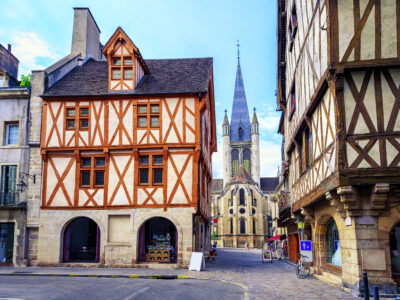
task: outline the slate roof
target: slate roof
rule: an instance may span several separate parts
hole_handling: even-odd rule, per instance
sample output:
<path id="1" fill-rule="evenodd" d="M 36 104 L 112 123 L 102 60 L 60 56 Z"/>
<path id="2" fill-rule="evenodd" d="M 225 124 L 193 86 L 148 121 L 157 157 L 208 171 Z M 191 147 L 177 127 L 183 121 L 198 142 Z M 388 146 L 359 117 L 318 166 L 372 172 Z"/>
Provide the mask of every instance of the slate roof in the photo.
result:
<path id="1" fill-rule="evenodd" d="M 234 96 L 232 110 L 231 118 L 230 139 L 231 142 L 246 141 L 251 141 L 251 132 L 250 121 L 247 103 L 243 81 L 239 58 L 238 60 L 237 71 L 236 76 Z M 243 138 L 239 140 L 239 127 L 242 127 L 243 131 Z"/>
<path id="2" fill-rule="evenodd" d="M 279 183 L 279 178 L 277 177 L 261 177 L 260 179 L 260 183 L 261 189 L 263 192 L 268 191 L 268 192 L 275 191 L 275 190 Z"/>
<path id="3" fill-rule="evenodd" d="M 254 182 L 250 175 L 249 174 L 243 167 L 239 167 L 239 168 L 235 174 L 234 175 L 231 181 L 233 182 L 236 181 L 250 182 Z"/>
<path id="4" fill-rule="evenodd" d="M 75 68 L 46 91 L 43 96 L 48 97 L 77 96 L 114 95 L 129 95 L 176 94 L 208 92 L 208 85 L 212 69 L 213 62 L 213 58 L 189 58 L 187 59 L 168 59 L 146 60 L 145 61 L 151 73 L 143 76 L 141 80 L 133 91 L 122 91 L 110 92 L 108 89 L 108 62 L 90 59 L 84 64 Z"/>
<path id="5" fill-rule="evenodd" d="M 223 179 L 213 179 L 211 183 L 211 192 L 221 192 L 223 188 Z"/>

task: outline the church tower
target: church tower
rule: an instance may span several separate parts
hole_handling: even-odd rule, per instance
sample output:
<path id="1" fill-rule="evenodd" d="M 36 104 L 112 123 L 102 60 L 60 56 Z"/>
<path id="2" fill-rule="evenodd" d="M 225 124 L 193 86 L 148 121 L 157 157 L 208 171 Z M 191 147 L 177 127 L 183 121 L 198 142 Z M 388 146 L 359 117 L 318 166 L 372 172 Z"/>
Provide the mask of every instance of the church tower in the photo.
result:
<path id="1" fill-rule="evenodd" d="M 226 109 L 223 125 L 223 186 L 229 183 L 236 173 L 241 167 L 250 175 L 254 182 L 260 185 L 260 169 L 259 146 L 259 133 L 257 117 L 254 109 L 253 119 L 250 124 L 249 114 L 245 92 L 240 63 L 239 48 L 238 51 L 238 60 L 232 109 L 230 125 L 227 115 Z"/>

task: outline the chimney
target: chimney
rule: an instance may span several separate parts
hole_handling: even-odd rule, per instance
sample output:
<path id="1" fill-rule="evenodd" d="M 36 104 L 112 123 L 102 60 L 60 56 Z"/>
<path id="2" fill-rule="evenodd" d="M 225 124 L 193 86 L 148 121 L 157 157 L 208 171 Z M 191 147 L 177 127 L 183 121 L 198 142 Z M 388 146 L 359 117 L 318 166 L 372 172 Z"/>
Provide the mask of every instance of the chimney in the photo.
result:
<path id="1" fill-rule="evenodd" d="M 81 58 L 84 59 L 88 57 L 92 57 L 96 60 L 100 60 L 100 40 L 99 42 L 100 34 L 100 30 L 97 25 L 89 9 L 87 8 L 74 8 L 74 15 L 73 32 L 71 50 L 71 54 L 81 54 Z"/>
<path id="2" fill-rule="evenodd" d="M 12 48 L 11 44 L 8 44 L 8 50 L 11 54 Z"/>

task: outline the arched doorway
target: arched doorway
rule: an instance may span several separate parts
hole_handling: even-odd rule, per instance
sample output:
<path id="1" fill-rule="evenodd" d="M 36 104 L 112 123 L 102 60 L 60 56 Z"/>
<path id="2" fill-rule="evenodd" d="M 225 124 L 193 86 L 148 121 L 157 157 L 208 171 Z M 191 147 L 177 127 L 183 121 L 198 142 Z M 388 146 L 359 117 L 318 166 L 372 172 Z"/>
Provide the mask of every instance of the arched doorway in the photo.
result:
<path id="1" fill-rule="evenodd" d="M 327 265 L 331 265 L 337 267 L 342 267 L 341 251 L 339 233 L 338 229 L 335 222 L 333 218 L 327 223 L 326 227 L 325 236 L 325 251 L 326 263 Z"/>
<path id="2" fill-rule="evenodd" d="M 392 272 L 392 276 L 397 285 L 400 285 L 400 223 L 399 223 L 395 226 L 394 226 L 390 233 L 390 252 L 391 258 Z"/>
<path id="3" fill-rule="evenodd" d="M 80 217 L 71 221 L 66 227 L 64 231 L 63 242 L 63 262 L 99 262 L 100 252 L 100 230 L 97 224 L 92 220 L 86 217 Z"/>
<path id="4" fill-rule="evenodd" d="M 153 217 L 145 222 L 141 227 L 139 231 L 139 242 L 138 246 L 139 262 L 152 262 L 175 263 L 177 262 L 178 250 L 178 232 L 174 224 L 168 219 L 161 217 Z"/>

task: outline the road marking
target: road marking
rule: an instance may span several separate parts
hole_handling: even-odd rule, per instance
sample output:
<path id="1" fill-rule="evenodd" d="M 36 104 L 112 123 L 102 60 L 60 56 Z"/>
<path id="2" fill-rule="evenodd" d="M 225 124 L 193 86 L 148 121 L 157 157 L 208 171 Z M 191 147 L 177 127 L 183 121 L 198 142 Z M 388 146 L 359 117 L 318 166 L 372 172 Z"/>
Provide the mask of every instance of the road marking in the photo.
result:
<path id="1" fill-rule="evenodd" d="M 189 277 L 190 276 L 179 275 L 178 274 L 177 279 L 188 279 Z"/>
<path id="2" fill-rule="evenodd" d="M 143 293 L 149 289 L 149 287 L 145 287 L 143 288 L 142 288 L 138 290 L 134 293 L 130 295 L 123 299 L 124 300 L 130 300 L 135 298 L 133 297 L 137 297 L 136 296 Z"/>
<path id="3" fill-rule="evenodd" d="M 140 278 L 140 275 L 134 274 L 127 276 L 130 278 Z"/>

